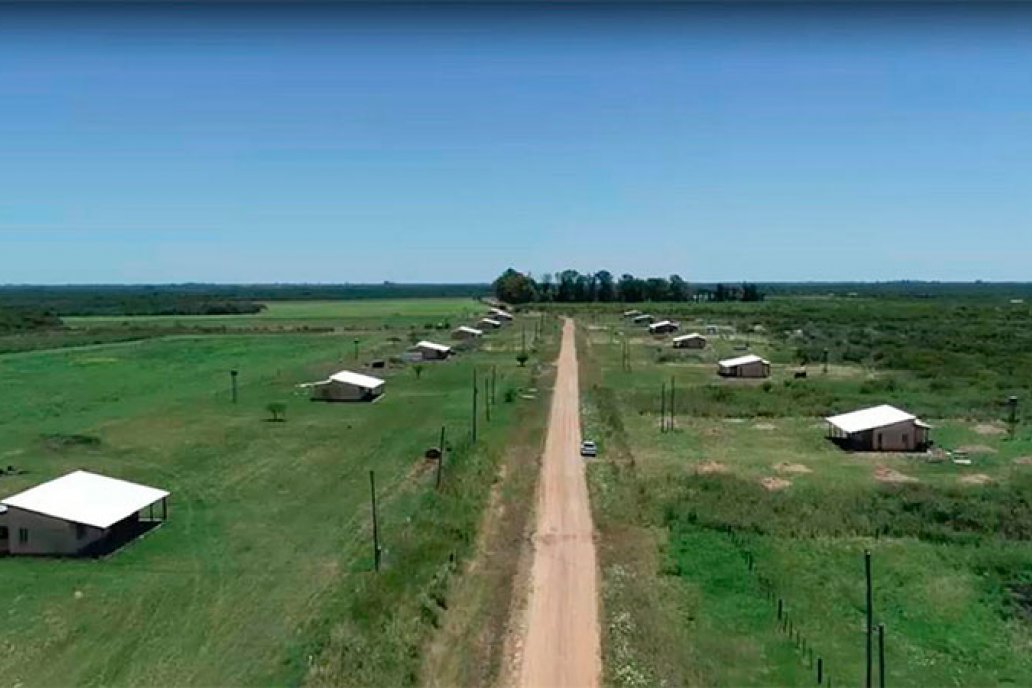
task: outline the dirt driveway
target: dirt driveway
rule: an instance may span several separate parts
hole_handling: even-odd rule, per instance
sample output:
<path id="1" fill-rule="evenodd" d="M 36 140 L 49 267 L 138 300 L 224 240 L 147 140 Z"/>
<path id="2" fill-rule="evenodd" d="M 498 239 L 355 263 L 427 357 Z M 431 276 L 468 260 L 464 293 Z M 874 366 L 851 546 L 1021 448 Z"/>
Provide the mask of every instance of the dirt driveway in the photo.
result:
<path id="1" fill-rule="evenodd" d="M 573 320 L 565 321 L 539 486 L 531 582 L 518 684 L 525 688 L 599 686 L 601 670 L 596 571 L 596 556 L 584 463 L 579 454 L 580 427 L 577 359 Z"/>

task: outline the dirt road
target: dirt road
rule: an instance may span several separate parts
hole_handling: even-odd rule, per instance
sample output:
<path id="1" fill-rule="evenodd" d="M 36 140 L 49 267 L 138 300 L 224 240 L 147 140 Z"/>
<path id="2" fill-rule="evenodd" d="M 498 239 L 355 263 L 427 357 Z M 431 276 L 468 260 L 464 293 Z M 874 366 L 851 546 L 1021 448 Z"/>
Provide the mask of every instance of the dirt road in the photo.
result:
<path id="1" fill-rule="evenodd" d="M 538 688 L 596 686 L 600 684 L 601 668 L 596 579 L 596 556 L 593 538 L 593 529 L 583 459 L 579 456 L 580 428 L 577 358 L 573 321 L 567 319 L 564 328 L 538 495 L 531 584 L 518 685 L 524 688 Z"/>

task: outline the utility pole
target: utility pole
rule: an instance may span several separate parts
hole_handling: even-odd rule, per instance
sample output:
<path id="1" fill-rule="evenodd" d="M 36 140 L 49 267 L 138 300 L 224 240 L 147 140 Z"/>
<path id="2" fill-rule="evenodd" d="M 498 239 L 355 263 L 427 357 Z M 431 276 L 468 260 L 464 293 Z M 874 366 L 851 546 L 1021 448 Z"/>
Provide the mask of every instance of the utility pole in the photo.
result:
<path id="1" fill-rule="evenodd" d="M 866 549 L 864 553 L 865 561 L 866 585 L 866 675 L 865 684 L 866 688 L 871 688 L 872 684 L 872 655 L 873 621 L 872 586 L 871 561 L 871 551 Z"/>
<path id="2" fill-rule="evenodd" d="M 879 663 L 879 688 L 885 688 L 885 670 L 884 647 L 884 624 L 878 624 L 878 641 Z"/>
<path id="3" fill-rule="evenodd" d="M 491 407 L 490 378 L 485 377 L 483 381 L 485 401 L 484 404 L 486 422 L 490 423 L 491 419 Z"/>
<path id="4" fill-rule="evenodd" d="M 231 393 L 232 403 L 236 404 L 238 399 L 238 389 L 237 382 L 238 370 L 234 369 L 230 371 L 231 381 Z"/>
<path id="5" fill-rule="evenodd" d="M 829 351 L 826 347 L 823 351 L 823 374 L 827 375 L 828 371 L 829 355 Z"/>
<path id="6" fill-rule="evenodd" d="M 1018 418 L 1017 414 L 1018 410 L 1018 397 L 1013 395 L 1009 397 L 1007 402 L 1009 407 L 1009 430 L 1012 437 L 1015 434 Z"/>
<path id="7" fill-rule="evenodd" d="M 374 556 L 374 570 L 379 573 L 381 561 L 381 550 L 379 542 L 378 527 L 378 521 L 376 501 L 375 476 L 375 471 L 370 470 L 369 474 L 370 478 L 371 510 L 372 514 L 373 534 Z"/>
<path id="8" fill-rule="evenodd" d="M 354 348 L 354 358 L 357 362 L 359 355 L 359 338 L 358 340 L 357 338 L 353 340 Z"/>

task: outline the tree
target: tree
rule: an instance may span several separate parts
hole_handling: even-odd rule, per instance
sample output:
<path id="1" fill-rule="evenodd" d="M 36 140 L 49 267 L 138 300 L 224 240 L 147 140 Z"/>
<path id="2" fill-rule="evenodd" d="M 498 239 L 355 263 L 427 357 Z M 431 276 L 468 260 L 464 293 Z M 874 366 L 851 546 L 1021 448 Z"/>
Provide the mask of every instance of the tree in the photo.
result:
<path id="1" fill-rule="evenodd" d="M 677 274 L 672 274 L 669 279 L 669 297 L 671 301 L 681 302 L 689 300 L 690 296 L 690 291 L 687 283 Z"/>
<path id="2" fill-rule="evenodd" d="M 525 350 L 521 350 L 516 357 L 517 362 L 520 367 L 524 367 L 526 363 L 529 359 L 529 355 Z"/>
<path id="3" fill-rule="evenodd" d="M 757 285 L 750 283 L 743 283 L 741 300 L 748 302 L 757 302 L 763 300 L 763 296 L 759 291 Z"/>
<path id="4" fill-rule="evenodd" d="M 424 369 L 423 364 L 418 363 L 413 366 L 413 370 L 417 378 L 419 380 Z"/>
<path id="5" fill-rule="evenodd" d="M 669 299 L 669 286 L 666 278 L 648 278 L 645 282 L 645 299 L 649 301 L 664 301 Z"/>
<path id="6" fill-rule="evenodd" d="M 620 279 L 618 284 L 619 300 L 626 302 L 639 302 L 644 300 L 644 283 L 630 274 L 623 274 Z"/>
<path id="7" fill-rule="evenodd" d="M 266 405 L 266 410 L 270 413 L 272 422 L 280 422 L 285 420 L 286 404 L 279 402 L 271 402 Z"/>
<path id="8" fill-rule="evenodd" d="M 508 268 L 503 274 L 496 279 L 493 285 L 496 298 L 506 303 L 519 304 L 534 301 L 536 297 L 536 286 L 533 280 L 527 275 L 520 273 L 512 268 Z"/>
<path id="9" fill-rule="evenodd" d="M 615 300 L 616 292 L 612 273 L 606 270 L 602 270 L 595 273 L 595 279 L 597 284 L 596 295 L 599 302 L 611 302 Z"/>

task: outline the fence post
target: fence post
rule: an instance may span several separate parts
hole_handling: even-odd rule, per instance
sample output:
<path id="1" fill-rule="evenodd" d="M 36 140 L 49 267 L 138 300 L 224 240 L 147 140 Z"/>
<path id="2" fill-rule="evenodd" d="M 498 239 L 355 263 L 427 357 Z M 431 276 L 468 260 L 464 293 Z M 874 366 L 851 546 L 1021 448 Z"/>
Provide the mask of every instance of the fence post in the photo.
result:
<path id="1" fill-rule="evenodd" d="M 866 677 L 865 684 L 866 688 L 871 688 L 872 684 L 872 640 L 873 626 L 872 591 L 871 558 L 871 551 L 866 549 L 864 553 L 865 561 L 866 587 Z"/>
<path id="2" fill-rule="evenodd" d="M 885 670 L 884 647 L 884 624 L 878 624 L 878 643 L 879 665 L 879 688 L 885 688 Z"/>
<path id="3" fill-rule="evenodd" d="M 378 573 L 380 569 L 381 551 L 378 535 L 378 522 L 376 502 L 375 477 L 375 471 L 370 470 L 369 474 L 370 480 L 371 507 L 372 515 L 373 533 L 374 555 L 374 570 Z"/>
<path id="4" fill-rule="evenodd" d="M 440 435 L 439 456 L 436 474 L 435 485 L 436 489 L 440 490 L 442 475 L 443 465 L 445 454 L 445 426 L 442 425 Z"/>

